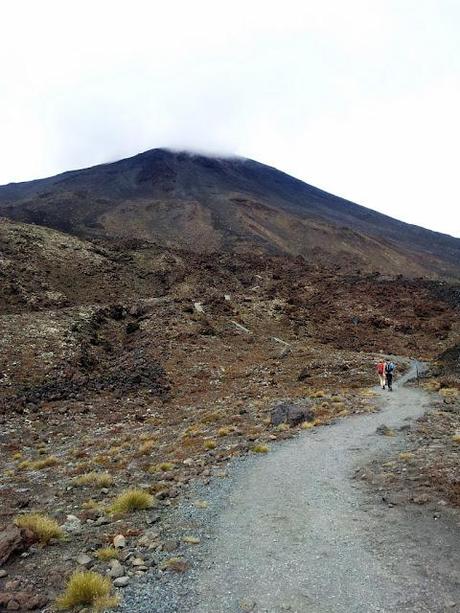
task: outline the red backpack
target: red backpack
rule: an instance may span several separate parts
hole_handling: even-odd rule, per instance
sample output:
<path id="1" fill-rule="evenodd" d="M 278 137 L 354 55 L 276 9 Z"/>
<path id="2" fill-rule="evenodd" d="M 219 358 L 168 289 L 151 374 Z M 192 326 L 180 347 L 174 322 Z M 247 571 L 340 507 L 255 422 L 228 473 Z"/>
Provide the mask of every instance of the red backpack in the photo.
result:
<path id="1" fill-rule="evenodd" d="M 382 362 L 377 365 L 378 374 L 384 374 L 385 366 L 386 365 Z"/>

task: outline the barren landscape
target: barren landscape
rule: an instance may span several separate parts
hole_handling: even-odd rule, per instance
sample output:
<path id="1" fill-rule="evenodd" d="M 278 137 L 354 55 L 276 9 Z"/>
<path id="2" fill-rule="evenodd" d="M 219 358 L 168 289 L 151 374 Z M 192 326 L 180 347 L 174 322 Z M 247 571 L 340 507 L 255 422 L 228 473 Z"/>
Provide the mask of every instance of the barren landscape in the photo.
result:
<path id="1" fill-rule="evenodd" d="M 227 463 L 254 454 L 261 467 L 287 438 L 299 437 L 286 445 L 308 445 L 317 437 L 334 447 L 334 426 L 384 410 L 387 396 L 376 390 L 375 363 L 383 357 L 393 356 L 399 379 L 415 358 L 428 366 L 410 386 L 423 391 L 426 405 L 417 420 L 397 434 L 382 416 L 382 436 L 398 438 L 398 449 L 382 448 L 383 455 L 363 458 L 353 479 L 381 504 L 409 508 L 415 505 L 457 518 L 460 499 L 458 464 L 460 408 L 459 399 L 460 271 L 456 257 L 459 241 L 446 236 L 445 260 L 441 259 L 442 234 L 425 251 L 420 236 L 409 249 L 410 234 L 399 244 L 395 225 L 391 244 L 379 243 L 387 255 L 382 270 L 375 263 L 375 243 L 363 221 L 359 228 L 361 238 L 332 223 L 318 253 L 309 238 L 309 248 L 285 249 L 273 232 L 264 241 L 231 237 L 227 225 L 212 250 L 191 249 L 188 241 L 214 243 L 185 206 L 175 227 L 168 212 L 165 228 L 183 228 L 184 215 L 188 215 L 187 242 L 162 232 L 157 216 L 148 222 L 155 232 L 145 232 L 144 200 L 141 207 L 143 228 L 126 226 L 119 207 L 104 210 L 104 227 L 81 223 L 81 212 L 61 194 L 37 195 L 30 186 L 1 188 L 13 204 L 0 207 L 0 308 L 0 442 L 1 454 L 0 609 L 53 611 L 74 570 L 92 570 L 113 580 L 108 589 L 122 598 L 126 584 L 132 594 L 139 580 L 154 587 L 176 581 L 194 565 L 190 551 L 201 539 L 174 523 L 177 509 L 186 499 L 206 516 L 206 494 L 198 499 L 193 492 L 227 478 Z M 144 181 L 173 180 L 156 159 L 152 167 L 143 159 Z M 210 600 L 196 611 L 279 610 L 275 608 L 243 608 L 244 597 L 227 609 Z M 27 519 L 36 512 L 56 522 L 48 536 Z M 346 237 L 345 246 L 330 248 L 329 239 L 338 233 Z M 82 199 L 87 203 L 101 196 L 98 185 Z M 260 214 L 255 206 L 237 201 L 252 216 Z M 64 210 L 71 227 L 51 216 Z M 102 609 L 113 603 L 103 599 L 93 605 Z M 309 609 L 292 607 L 291 611 L 352 609 Z M 205 169 L 221 173 L 211 163 Z M 360 255 L 352 256 L 359 242 Z"/>

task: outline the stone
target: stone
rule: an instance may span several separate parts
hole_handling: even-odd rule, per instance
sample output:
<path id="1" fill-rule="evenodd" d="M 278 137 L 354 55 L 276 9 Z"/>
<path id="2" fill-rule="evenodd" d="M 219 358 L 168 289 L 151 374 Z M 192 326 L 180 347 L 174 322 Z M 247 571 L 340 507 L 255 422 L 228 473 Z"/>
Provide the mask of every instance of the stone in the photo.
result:
<path id="1" fill-rule="evenodd" d="M 113 544 L 115 548 L 124 548 L 126 545 L 126 540 L 124 536 L 125 535 L 119 534 L 115 536 L 113 540 Z"/>
<path id="2" fill-rule="evenodd" d="M 141 558 L 132 558 L 130 561 L 131 565 L 135 567 L 144 566 L 145 566 L 145 561 Z"/>
<path id="3" fill-rule="evenodd" d="M 382 424 L 376 428 L 376 434 L 382 435 L 385 436 L 395 436 L 395 432 L 385 424 Z"/>
<path id="4" fill-rule="evenodd" d="M 5 569 L 0 569 L 0 578 L 4 578 L 8 575 L 7 571 L 3 570 Z"/>
<path id="5" fill-rule="evenodd" d="M 76 560 L 78 564 L 85 567 L 89 567 L 93 562 L 92 558 L 88 555 L 84 553 L 82 553 L 77 556 Z"/>
<path id="6" fill-rule="evenodd" d="M 125 570 L 121 563 L 117 560 L 115 559 L 110 561 L 110 568 L 107 573 L 108 576 L 114 579 L 122 577 L 125 575 Z"/>
<path id="7" fill-rule="evenodd" d="M 23 540 L 20 529 L 14 524 L 8 524 L 4 529 L 0 531 L 0 565 L 3 565 L 14 552 L 21 551 L 24 547 Z"/>
<path id="8" fill-rule="evenodd" d="M 82 522 L 77 516 L 73 515 L 67 515 L 66 520 L 62 527 L 64 531 L 70 534 L 81 534 L 82 530 Z"/>
<path id="9" fill-rule="evenodd" d="M 40 609 L 46 605 L 48 601 L 46 597 L 34 594 L 30 592 L 22 591 L 15 592 L 0 592 L 0 610 L 21 611 L 27 611 Z"/>
<path id="10" fill-rule="evenodd" d="M 314 412 L 311 408 L 307 407 L 298 406 L 286 403 L 275 405 L 271 412 L 271 425 L 277 426 L 283 423 L 287 423 L 291 426 L 295 426 L 306 421 L 313 421 L 315 418 Z"/>
<path id="11" fill-rule="evenodd" d="M 307 368 L 303 368 L 300 372 L 298 376 L 298 381 L 303 381 L 311 376 L 311 375 L 308 369 Z"/>
<path id="12" fill-rule="evenodd" d="M 179 544 L 176 540 L 172 539 L 165 540 L 162 546 L 163 551 L 169 552 L 173 552 L 174 551 L 178 548 Z"/>
<path id="13" fill-rule="evenodd" d="M 125 587 L 129 584 L 130 578 L 127 576 L 124 576 L 114 579 L 113 584 L 116 587 Z"/>

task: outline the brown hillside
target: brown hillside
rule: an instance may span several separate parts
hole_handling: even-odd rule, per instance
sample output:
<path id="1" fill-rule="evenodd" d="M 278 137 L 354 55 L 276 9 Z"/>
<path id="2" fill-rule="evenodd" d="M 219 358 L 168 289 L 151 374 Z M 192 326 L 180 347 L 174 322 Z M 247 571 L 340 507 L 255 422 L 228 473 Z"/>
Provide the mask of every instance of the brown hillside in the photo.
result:
<path id="1" fill-rule="evenodd" d="M 51 227 L 82 237 L 120 237 L 154 241 L 162 245 L 208 253 L 226 251 L 244 253 L 256 249 L 264 253 L 300 255 L 310 262 L 339 266 L 346 270 L 359 267 L 364 270 L 418 276 L 460 278 L 460 240 L 401 222 L 319 190 L 273 168 L 242 158 L 211 158 L 198 155 L 155 149 L 118 162 L 65 173 L 55 177 L 0 187 L 0 214 L 12 219 Z"/>

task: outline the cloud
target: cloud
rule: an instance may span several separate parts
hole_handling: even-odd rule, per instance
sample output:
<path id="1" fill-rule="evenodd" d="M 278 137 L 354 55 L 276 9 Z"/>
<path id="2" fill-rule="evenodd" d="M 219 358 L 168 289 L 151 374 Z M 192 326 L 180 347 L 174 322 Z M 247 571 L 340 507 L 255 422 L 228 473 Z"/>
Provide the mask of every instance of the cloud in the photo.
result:
<path id="1" fill-rule="evenodd" d="M 82 0 L 73 12 L 66 3 L 47 0 L 37 3 L 5 1 L 0 54 L 2 77 L 0 84 L 0 183 L 34 178 L 124 157 L 152 147 L 164 146 L 246 156 L 265 161 L 325 189 L 412 222 L 460 235 L 460 224 L 452 204 L 458 199 L 455 159 L 459 133 L 460 51 L 457 33 L 460 22 L 460 7 L 452 0 L 395 0 L 303 1 L 232 3 L 170 1 L 166 4 L 135 0 L 130 3 Z"/>

